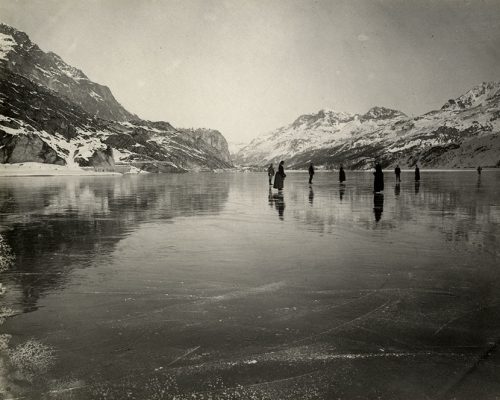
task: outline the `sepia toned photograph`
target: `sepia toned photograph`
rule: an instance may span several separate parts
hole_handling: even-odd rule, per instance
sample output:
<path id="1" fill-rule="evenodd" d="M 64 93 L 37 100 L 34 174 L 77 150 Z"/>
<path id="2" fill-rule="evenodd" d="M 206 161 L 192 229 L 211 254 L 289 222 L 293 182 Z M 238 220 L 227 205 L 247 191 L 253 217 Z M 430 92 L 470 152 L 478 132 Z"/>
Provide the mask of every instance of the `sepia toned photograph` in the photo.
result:
<path id="1" fill-rule="evenodd" d="M 500 400 L 500 0 L 0 0 L 0 400 Z"/>

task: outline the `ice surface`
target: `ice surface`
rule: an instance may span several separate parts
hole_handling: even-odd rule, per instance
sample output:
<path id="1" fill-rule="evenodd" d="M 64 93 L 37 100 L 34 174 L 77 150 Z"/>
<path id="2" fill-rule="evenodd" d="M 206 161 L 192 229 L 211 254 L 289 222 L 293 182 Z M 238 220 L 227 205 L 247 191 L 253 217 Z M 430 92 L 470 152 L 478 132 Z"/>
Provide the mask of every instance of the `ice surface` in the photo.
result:
<path id="1" fill-rule="evenodd" d="M 0 221 L 5 240 L 16 255 L 16 263 L 0 276 L 9 289 L 1 298 L 7 308 L 24 312 L 6 320 L 2 328 L 10 338 L 6 345 L 12 351 L 31 337 L 55 355 L 52 367 L 37 371 L 37 379 L 25 381 L 13 363 L 1 382 L 10 390 L 4 397 L 40 398 L 71 393 L 73 399 L 134 397 L 192 399 L 266 398 L 270 399 L 395 398 L 495 398 L 500 392 L 497 376 L 500 360 L 494 346 L 499 335 L 500 287 L 498 264 L 500 257 L 500 172 L 484 169 L 480 179 L 475 171 L 433 172 L 423 170 L 421 184 L 414 185 L 412 171 L 403 171 L 401 185 L 396 187 L 393 174 L 386 171 L 384 196 L 373 197 L 373 174 L 347 171 L 347 184 L 339 186 L 336 172 L 316 173 L 313 185 L 307 185 L 307 174 L 288 171 L 283 194 L 268 189 L 266 173 L 219 173 L 153 174 L 113 177 L 46 177 L 0 178 L 3 206 Z"/>

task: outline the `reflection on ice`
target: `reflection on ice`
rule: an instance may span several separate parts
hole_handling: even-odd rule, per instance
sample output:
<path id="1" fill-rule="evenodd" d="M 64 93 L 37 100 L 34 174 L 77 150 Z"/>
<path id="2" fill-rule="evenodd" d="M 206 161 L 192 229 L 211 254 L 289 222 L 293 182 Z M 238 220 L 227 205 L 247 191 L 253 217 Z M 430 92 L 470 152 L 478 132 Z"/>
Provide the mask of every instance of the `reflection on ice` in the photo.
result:
<path id="1" fill-rule="evenodd" d="M 0 277 L 8 289 L 3 295 L 5 320 L 0 342 L 20 351 L 31 337 L 38 345 L 25 348 L 23 355 L 35 348 L 41 370 L 28 365 L 40 379 L 23 382 L 12 362 L 0 377 L 0 386 L 11 388 L 8 396 L 35 399 L 70 393 L 73 399 L 174 396 L 179 399 L 248 397 L 290 399 L 373 398 L 389 392 L 396 398 L 445 397 L 467 398 L 477 387 L 466 379 L 470 366 L 491 347 L 491 339 L 500 335 L 496 317 L 500 311 L 500 278 L 497 267 L 500 256 L 500 173 L 485 171 L 479 180 L 475 173 L 425 173 L 417 186 L 412 174 L 403 172 L 400 185 L 387 173 L 384 194 L 373 194 L 373 174 L 349 172 L 349 182 L 340 184 L 335 173 L 318 172 L 309 186 L 307 174 L 288 172 L 283 192 L 270 191 L 266 174 L 244 173 L 161 175 L 102 178 L 93 177 L 0 179 L 0 232 L 16 257 Z M 485 399 L 498 392 L 496 383 L 487 379 L 481 387 Z M 454 392 L 443 393 L 435 388 L 453 388 Z M 487 368 L 478 364 L 476 375 Z M 492 372 L 499 366 L 491 358 Z"/>
<path id="2" fill-rule="evenodd" d="M 380 221 L 383 212 L 384 196 L 382 193 L 374 193 L 373 203 L 373 209 L 375 217 L 376 222 Z"/>

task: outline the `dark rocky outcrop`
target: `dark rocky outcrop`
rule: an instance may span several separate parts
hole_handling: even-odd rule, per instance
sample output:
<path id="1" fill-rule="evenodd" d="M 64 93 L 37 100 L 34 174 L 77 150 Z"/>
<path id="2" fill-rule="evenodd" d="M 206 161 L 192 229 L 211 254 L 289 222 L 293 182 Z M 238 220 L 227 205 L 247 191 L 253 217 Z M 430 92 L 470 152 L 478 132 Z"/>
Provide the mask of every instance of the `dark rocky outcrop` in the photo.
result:
<path id="1" fill-rule="evenodd" d="M 8 135 L 0 131 L 0 143 L 4 144 L 0 147 L 0 163 L 10 163 L 33 162 L 47 163 L 61 165 L 65 165 L 66 164 L 65 160 L 58 155 L 49 145 L 34 134 L 20 135 Z"/>
<path id="2" fill-rule="evenodd" d="M 85 158 L 75 157 L 75 161 L 82 167 L 95 167 L 101 169 L 110 170 L 114 170 L 115 164 L 113 157 L 113 152 L 112 147 L 108 146 L 104 149 L 95 149 L 91 156 L 86 159 Z"/>
<path id="3" fill-rule="evenodd" d="M 215 149 L 221 159 L 230 164 L 232 163 L 227 141 L 221 133 L 217 130 L 202 128 L 196 129 L 193 128 L 189 129 L 183 129 L 181 130 L 191 136 L 198 145 L 202 141 Z"/>

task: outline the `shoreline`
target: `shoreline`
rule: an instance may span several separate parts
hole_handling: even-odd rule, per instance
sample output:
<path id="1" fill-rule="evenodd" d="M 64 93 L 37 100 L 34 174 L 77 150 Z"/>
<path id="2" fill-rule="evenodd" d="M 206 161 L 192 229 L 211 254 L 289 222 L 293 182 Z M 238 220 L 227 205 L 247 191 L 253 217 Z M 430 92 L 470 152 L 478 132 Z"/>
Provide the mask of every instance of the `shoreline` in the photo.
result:
<path id="1" fill-rule="evenodd" d="M 87 170 L 79 167 L 72 167 L 53 164 L 49 164 L 32 162 L 25 162 L 27 163 L 5 164 L 0 164 L 0 177 L 38 176 L 112 176 L 114 175 L 119 176 L 124 175 L 120 172 Z"/>
<path id="2" fill-rule="evenodd" d="M 98 171 L 91 169 L 87 169 L 75 166 L 68 166 L 31 162 L 8 164 L 0 164 L 0 178 L 5 177 L 30 177 L 37 176 L 41 177 L 56 176 L 121 176 L 131 174 L 141 174 L 146 172 L 133 167 L 127 172 L 105 171 Z M 471 167 L 469 168 L 431 168 L 427 169 L 423 168 L 419 169 L 422 173 L 431 172 L 477 172 L 476 168 Z M 228 169 L 227 172 L 246 173 L 250 172 L 261 173 L 266 171 L 260 171 L 237 167 L 232 169 Z M 287 169 L 286 173 L 308 173 L 307 169 Z M 316 173 L 336 173 L 339 171 L 335 169 L 329 170 L 325 169 L 316 169 Z M 358 170 L 345 170 L 351 173 L 363 173 L 372 172 L 371 168 L 366 170 L 360 169 Z M 495 171 L 500 169 L 493 167 L 485 167 L 481 171 Z M 401 169 L 402 172 L 414 172 L 414 169 Z M 393 173 L 394 169 L 383 169 L 384 172 Z M 224 172 L 219 170 L 209 171 L 216 173 Z M 198 171 L 186 171 L 189 172 L 200 172 Z"/>

